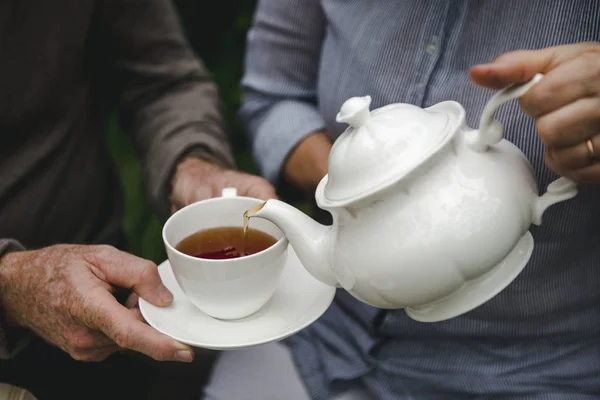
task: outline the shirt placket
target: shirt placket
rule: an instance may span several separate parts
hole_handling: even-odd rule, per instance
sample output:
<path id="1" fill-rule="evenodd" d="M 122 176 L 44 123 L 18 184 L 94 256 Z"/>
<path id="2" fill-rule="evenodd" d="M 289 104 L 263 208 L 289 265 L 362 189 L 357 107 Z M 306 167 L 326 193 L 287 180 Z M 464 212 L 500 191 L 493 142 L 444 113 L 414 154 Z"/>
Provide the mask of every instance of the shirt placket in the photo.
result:
<path id="1" fill-rule="evenodd" d="M 420 47 L 422 50 L 418 52 L 415 67 L 413 84 L 409 98 L 411 103 L 415 105 L 422 106 L 426 95 L 428 85 L 437 63 L 441 55 L 442 40 L 448 21 L 450 4 L 451 0 L 441 0 L 439 1 L 432 1 L 428 10 L 426 19 L 424 23 L 423 33 Z"/>
<path id="2" fill-rule="evenodd" d="M 447 30 L 452 23 L 451 19 L 456 17 L 450 12 L 453 0 L 442 0 L 440 1 L 432 1 L 428 11 L 427 17 L 424 23 L 423 35 L 421 43 L 422 51 L 419 52 L 415 70 L 414 81 L 415 83 L 411 89 L 410 102 L 423 108 L 427 92 L 428 86 L 434 73 L 439 60 L 442 55 L 445 36 L 449 34 Z M 398 314 L 385 310 L 381 310 L 373 322 L 375 330 L 381 333 L 384 332 L 388 333 L 394 331 L 394 326 L 398 321 Z"/>

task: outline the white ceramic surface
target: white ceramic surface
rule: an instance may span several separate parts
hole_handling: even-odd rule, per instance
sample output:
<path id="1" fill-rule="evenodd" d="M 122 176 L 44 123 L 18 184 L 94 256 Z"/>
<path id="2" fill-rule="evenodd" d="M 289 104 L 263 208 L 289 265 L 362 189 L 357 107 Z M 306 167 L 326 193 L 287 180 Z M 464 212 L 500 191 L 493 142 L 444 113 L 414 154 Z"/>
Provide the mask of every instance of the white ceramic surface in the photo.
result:
<path id="1" fill-rule="evenodd" d="M 157 307 L 140 298 L 139 302 L 141 313 L 148 323 L 157 330 L 181 342 L 197 347 L 218 350 L 230 350 L 256 346 L 283 339 L 292 335 L 314 322 L 327 310 L 334 298 L 335 289 L 316 280 L 304 269 L 290 245 L 287 263 L 282 274 L 279 286 L 270 300 L 260 311 L 246 318 L 228 321 L 213 318 L 202 312 L 192 304 L 178 286 L 168 261 L 159 265 L 159 272 L 163 282 L 174 295 L 174 302 L 168 307 Z"/>
<path id="2" fill-rule="evenodd" d="M 411 317 L 422 321 L 435 322 L 458 316 L 486 302 L 507 286 L 527 264 L 533 249 L 533 240 L 528 231 L 532 223 L 540 224 L 545 210 L 551 205 L 574 197 L 577 192 L 575 183 L 562 177 L 549 186 L 545 194 L 540 196 L 530 163 L 518 148 L 504 139 L 502 125 L 493 119 L 494 111 L 504 103 L 521 96 L 541 78 L 539 74 L 531 82 L 502 90 L 490 99 L 482 114 L 480 130 L 470 129 L 465 122 L 465 111 L 459 103 L 448 101 L 423 109 L 407 104 L 392 104 L 370 112 L 368 96 L 348 99 L 341 108 L 337 120 L 351 125 L 334 144 L 329 160 L 329 172 L 319 184 L 316 193 L 317 205 L 333 214 L 333 226 L 322 226 L 294 208 L 278 200 L 269 200 L 255 216 L 272 221 L 282 229 L 308 271 L 324 283 L 340 286 L 365 303 L 388 309 L 405 308 Z"/>
<path id="3" fill-rule="evenodd" d="M 257 311 L 267 303 L 276 289 L 287 258 L 288 241 L 279 228 L 269 221 L 257 220 L 251 222 L 249 226 L 269 234 L 279 240 L 274 245 L 258 253 L 240 258 L 217 260 L 195 258 L 178 251 L 175 247 L 181 240 L 201 230 L 219 227 L 243 227 L 243 215 L 245 211 L 262 203 L 261 200 L 244 197 L 237 197 L 234 188 L 226 188 L 223 192 L 223 197 L 210 199 L 192 204 L 178 211 L 170 217 L 163 227 L 163 239 L 168 257 L 178 284 L 191 302 L 206 314 L 222 319 L 234 319 L 243 318 Z"/>

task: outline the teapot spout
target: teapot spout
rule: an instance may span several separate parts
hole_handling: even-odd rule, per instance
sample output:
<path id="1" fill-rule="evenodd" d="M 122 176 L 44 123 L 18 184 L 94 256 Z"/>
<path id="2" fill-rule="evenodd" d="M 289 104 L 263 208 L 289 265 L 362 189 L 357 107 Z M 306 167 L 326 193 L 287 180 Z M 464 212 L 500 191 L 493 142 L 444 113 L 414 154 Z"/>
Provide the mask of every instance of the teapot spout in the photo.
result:
<path id="1" fill-rule="evenodd" d="M 333 234 L 331 227 L 319 224 L 301 211 L 282 201 L 274 199 L 269 199 L 264 203 L 246 212 L 247 219 L 256 217 L 265 219 L 276 225 L 284 234 L 293 247 L 298 257 L 308 272 L 318 280 L 327 285 L 337 287 L 338 283 L 331 267 L 330 258 Z"/>

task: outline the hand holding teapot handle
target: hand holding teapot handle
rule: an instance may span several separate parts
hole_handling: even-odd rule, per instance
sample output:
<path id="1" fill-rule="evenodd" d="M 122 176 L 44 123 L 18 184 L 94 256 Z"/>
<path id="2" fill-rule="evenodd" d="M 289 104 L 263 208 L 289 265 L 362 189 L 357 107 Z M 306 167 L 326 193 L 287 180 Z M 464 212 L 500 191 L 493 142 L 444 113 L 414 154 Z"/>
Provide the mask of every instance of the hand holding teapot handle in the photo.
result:
<path id="1" fill-rule="evenodd" d="M 499 91 L 489 100 L 485 106 L 480 119 L 479 131 L 469 139 L 468 146 L 473 150 L 479 152 L 483 152 L 487 150 L 489 146 L 499 143 L 503 138 L 503 127 L 500 121 L 494 119 L 495 112 L 505 103 L 523 96 L 527 91 L 541 80 L 544 75 L 537 73 L 528 83 L 511 85 L 506 88 Z"/>
<path id="2" fill-rule="evenodd" d="M 499 91 L 489 100 L 485 106 L 480 119 L 480 127 L 478 131 L 473 132 L 474 134 L 468 138 L 467 146 L 477 152 L 484 152 L 492 145 L 499 143 L 504 137 L 503 127 L 500 121 L 494 119 L 494 114 L 504 103 L 520 97 L 524 95 L 536 84 L 543 78 L 543 74 L 537 73 L 529 82 L 522 84 L 516 84 Z M 536 225 L 541 225 L 543 212 L 550 206 L 554 204 L 574 197 L 577 193 L 577 183 L 570 179 L 565 177 L 561 177 L 549 184 L 545 195 L 536 198 L 533 208 L 533 223 Z"/>

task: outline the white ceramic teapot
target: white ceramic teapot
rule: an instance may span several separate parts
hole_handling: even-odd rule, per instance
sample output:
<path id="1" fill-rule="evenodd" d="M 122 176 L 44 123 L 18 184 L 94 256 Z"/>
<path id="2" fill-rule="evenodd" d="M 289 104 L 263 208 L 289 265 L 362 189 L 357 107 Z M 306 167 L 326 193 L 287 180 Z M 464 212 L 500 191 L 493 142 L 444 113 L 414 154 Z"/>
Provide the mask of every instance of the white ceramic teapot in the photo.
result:
<path id="1" fill-rule="evenodd" d="M 496 109 L 505 102 L 521 96 L 543 76 L 538 75 L 531 82 L 501 90 L 487 103 L 481 118 L 480 130 L 473 130 L 466 125 L 464 107 L 453 101 L 446 101 L 425 109 L 410 104 L 392 104 L 370 112 L 370 96 L 350 98 L 342 106 L 336 120 L 350 125 L 334 144 L 329 159 L 329 170 L 316 189 L 316 205 L 332 214 L 333 226 L 322 226 L 289 204 L 276 200 L 270 200 L 249 212 L 250 216 L 264 218 L 276 224 L 286 235 L 306 269 L 319 280 L 329 285 L 340 286 L 364 303 L 387 309 L 403 308 L 412 319 L 425 322 L 441 321 L 467 312 L 492 298 L 514 280 L 528 262 L 534 245 L 529 229 L 532 223 L 540 225 L 544 211 L 550 206 L 577 195 L 576 183 L 562 177 L 551 184 L 543 196 L 539 196 L 531 165 L 519 149 L 503 138 L 503 126 L 492 118 Z"/>

